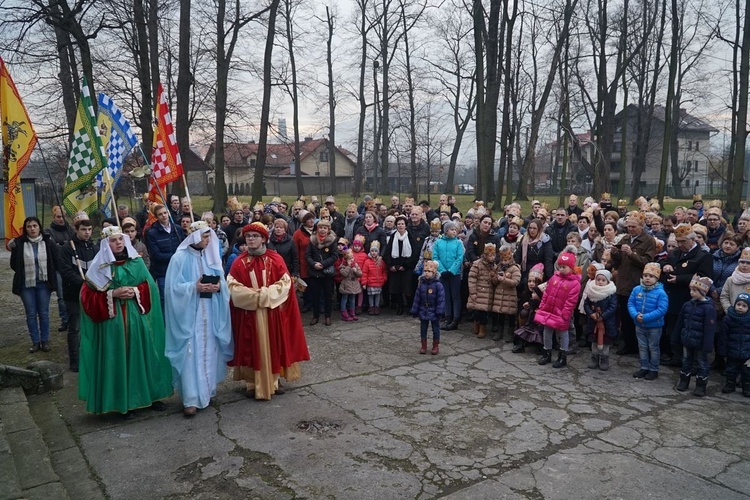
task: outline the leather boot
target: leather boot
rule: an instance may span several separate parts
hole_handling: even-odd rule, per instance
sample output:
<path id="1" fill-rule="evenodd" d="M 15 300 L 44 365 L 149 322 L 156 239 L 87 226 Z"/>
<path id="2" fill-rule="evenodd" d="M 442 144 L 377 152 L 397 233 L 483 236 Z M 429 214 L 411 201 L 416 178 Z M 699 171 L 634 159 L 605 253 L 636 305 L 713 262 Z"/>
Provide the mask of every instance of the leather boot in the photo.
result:
<path id="1" fill-rule="evenodd" d="M 352 319 L 349 314 L 347 310 L 343 309 L 341 311 L 341 316 L 342 320 L 347 322 L 352 321 Z"/>
<path id="2" fill-rule="evenodd" d="M 502 325 L 501 324 L 502 334 L 506 337 L 505 342 L 510 343 L 514 341 L 515 336 L 514 332 L 515 330 L 514 321 L 514 317 L 509 315 L 507 319 L 507 325 L 504 321 Z"/>
<path id="3" fill-rule="evenodd" d="M 687 390 L 689 386 L 690 382 L 690 375 L 681 372 L 680 375 L 680 380 L 676 388 L 677 391 L 683 392 Z"/>
<path id="4" fill-rule="evenodd" d="M 696 385 L 695 389 L 693 393 L 694 396 L 701 397 L 705 396 L 708 379 L 707 377 L 696 377 Z"/>
<path id="5" fill-rule="evenodd" d="M 602 371 L 608 371 L 610 366 L 609 363 L 609 356 L 607 355 L 602 355 L 600 356 L 600 360 L 599 369 Z"/>
<path id="6" fill-rule="evenodd" d="M 567 366 L 567 352 L 560 350 L 559 352 L 558 359 L 553 364 L 553 368 L 559 368 Z"/>
<path id="7" fill-rule="evenodd" d="M 394 300 L 397 300 L 396 307 L 396 314 L 400 316 L 401 315 L 403 315 L 404 309 L 403 310 L 403 305 L 401 297 L 399 297 Z"/>
<path id="8" fill-rule="evenodd" d="M 744 383 L 743 381 L 742 386 L 742 395 L 745 397 L 750 397 L 750 383 Z"/>
<path id="9" fill-rule="evenodd" d="M 457 330 L 458 324 L 458 322 L 454 320 L 449 324 L 444 327 L 444 330 L 448 331 Z"/>
<path id="10" fill-rule="evenodd" d="M 431 355 L 435 355 L 439 354 L 439 340 L 435 340 L 433 339 L 432 347 L 431 351 Z"/>
<path id="11" fill-rule="evenodd" d="M 427 348 L 427 340 L 426 338 L 422 338 L 421 341 L 421 345 L 420 354 L 426 354 Z"/>
<path id="12" fill-rule="evenodd" d="M 353 307 L 352 309 L 348 309 L 349 317 L 350 315 L 350 320 L 354 321 L 358 321 L 358 318 L 355 313 L 356 310 Z"/>
<path id="13" fill-rule="evenodd" d="M 493 326 L 493 332 L 495 332 L 492 337 L 492 340 L 496 342 L 500 341 L 502 339 L 503 333 L 503 332 L 498 329 L 495 329 Z"/>
<path id="14" fill-rule="evenodd" d="M 69 367 L 72 372 L 79 372 L 79 356 L 80 348 L 79 335 L 77 332 L 73 333 L 68 332 L 67 337 L 68 348 L 69 356 Z"/>
<path id="15" fill-rule="evenodd" d="M 517 337 L 516 342 L 511 352 L 514 353 L 523 353 L 525 350 L 526 345 L 526 341 L 522 339 Z"/>
<path id="16" fill-rule="evenodd" d="M 479 332 L 479 322 L 475 320 L 473 322 L 473 327 L 472 331 L 476 336 Z M 443 326 L 445 327 L 449 324 L 451 323 L 447 323 Z"/>
<path id="17" fill-rule="evenodd" d="M 538 365 L 545 365 L 551 362 L 552 352 L 551 350 L 545 349 L 544 349 L 542 355 L 538 361 Z"/>
<path id="18" fill-rule="evenodd" d="M 487 333 L 486 330 L 486 325 L 480 324 L 479 327 L 479 331 L 477 337 L 478 338 L 485 338 Z"/>
<path id="19" fill-rule="evenodd" d="M 592 354 L 591 357 L 590 363 L 588 364 L 588 368 L 591 369 L 595 369 L 599 368 L 600 362 L 600 355 L 598 354 Z"/>

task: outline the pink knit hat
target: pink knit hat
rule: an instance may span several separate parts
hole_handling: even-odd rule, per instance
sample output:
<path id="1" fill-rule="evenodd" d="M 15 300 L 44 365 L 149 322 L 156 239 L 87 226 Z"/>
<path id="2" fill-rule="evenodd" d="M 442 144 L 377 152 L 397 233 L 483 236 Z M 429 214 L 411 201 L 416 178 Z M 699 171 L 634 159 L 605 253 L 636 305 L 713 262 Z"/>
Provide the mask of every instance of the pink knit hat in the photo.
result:
<path id="1" fill-rule="evenodd" d="M 573 253 L 567 252 L 561 252 L 557 260 L 557 266 L 567 266 L 573 269 L 576 264 L 576 257 Z"/>

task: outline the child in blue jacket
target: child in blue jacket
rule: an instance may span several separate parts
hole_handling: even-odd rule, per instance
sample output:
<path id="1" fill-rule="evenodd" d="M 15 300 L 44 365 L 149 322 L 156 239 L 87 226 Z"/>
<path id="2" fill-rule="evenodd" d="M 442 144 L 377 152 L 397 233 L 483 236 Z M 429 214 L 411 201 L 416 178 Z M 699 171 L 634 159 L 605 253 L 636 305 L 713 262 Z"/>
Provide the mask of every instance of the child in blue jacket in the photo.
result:
<path id="1" fill-rule="evenodd" d="M 436 261 L 426 260 L 423 264 L 423 273 L 419 278 L 417 288 L 410 313 L 421 320 L 421 345 L 420 354 L 426 354 L 427 346 L 427 331 L 428 325 L 432 325 L 433 338 L 432 355 L 437 355 L 439 351 L 440 331 L 440 318 L 445 314 L 445 295 L 443 286 L 439 280 L 438 265 Z"/>
<path id="2" fill-rule="evenodd" d="M 722 393 L 735 393 L 737 376 L 741 374 L 742 394 L 746 397 L 750 397 L 750 368 L 747 363 L 750 358 L 750 300 L 750 294 L 744 292 L 737 295 L 734 305 L 729 307 L 721 325 L 718 341 L 718 354 L 727 358 L 725 375 L 726 377 L 725 384 L 721 390 Z"/>
<path id="3" fill-rule="evenodd" d="M 444 235 L 434 243 L 432 259 L 438 263 L 438 271 L 440 275 L 440 281 L 443 285 L 445 291 L 446 313 L 446 323 L 445 330 L 456 330 L 461 318 L 462 307 L 461 294 L 461 280 L 465 248 L 461 240 L 457 238 L 457 225 L 453 222 L 447 222 L 443 225 Z"/>
<path id="4" fill-rule="evenodd" d="M 696 387 L 693 395 L 700 397 L 705 395 L 709 372 L 708 354 L 712 352 L 716 327 L 716 311 L 712 300 L 706 297 L 713 283 L 711 278 L 694 275 L 689 285 L 691 299 L 683 305 L 677 321 L 675 327 L 680 334 L 680 338 L 683 346 L 683 353 L 680 380 L 676 389 L 680 391 L 686 391 L 689 385 L 694 361 L 698 362 L 698 370 L 696 378 Z"/>
<path id="5" fill-rule="evenodd" d="M 652 262 L 645 265 L 642 274 L 641 285 L 635 287 L 631 293 L 628 303 L 628 312 L 636 326 L 636 333 L 639 349 L 640 369 L 633 374 L 634 378 L 643 378 L 647 380 L 657 379 L 660 361 L 660 340 L 664 323 L 664 319 L 668 309 L 668 297 L 659 280 L 661 269 L 658 263 Z"/>

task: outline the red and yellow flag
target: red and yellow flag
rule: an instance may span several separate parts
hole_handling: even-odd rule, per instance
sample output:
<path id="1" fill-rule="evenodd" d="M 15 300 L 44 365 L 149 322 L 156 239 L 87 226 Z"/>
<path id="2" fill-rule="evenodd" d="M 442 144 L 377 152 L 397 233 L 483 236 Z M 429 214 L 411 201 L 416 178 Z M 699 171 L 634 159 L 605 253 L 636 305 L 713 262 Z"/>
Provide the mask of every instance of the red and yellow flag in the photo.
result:
<path id="1" fill-rule="evenodd" d="M 2 58 L 0 58 L 0 124 L 2 128 L 3 168 L 4 214 L 4 223 L 6 246 L 9 240 L 23 234 L 23 222 L 26 216 L 21 187 L 20 178 L 21 172 L 26 165 L 37 142 L 37 136 L 34 130 L 23 102 Z"/>
<path id="2" fill-rule="evenodd" d="M 162 203 L 161 197 L 158 193 L 157 185 L 164 190 L 167 184 L 177 181 L 182 177 L 184 172 L 172 120 L 170 115 L 167 101 L 161 84 L 159 84 L 156 111 L 156 123 L 153 138 L 153 148 L 151 162 L 150 199 Z"/>

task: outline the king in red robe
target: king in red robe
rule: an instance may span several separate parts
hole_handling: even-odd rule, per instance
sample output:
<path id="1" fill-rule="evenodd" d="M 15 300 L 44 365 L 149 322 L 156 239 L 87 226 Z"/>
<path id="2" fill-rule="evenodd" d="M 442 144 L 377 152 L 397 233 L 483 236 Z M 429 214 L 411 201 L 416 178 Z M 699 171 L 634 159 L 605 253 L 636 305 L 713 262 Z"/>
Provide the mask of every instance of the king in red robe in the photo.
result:
<path id="1" fill-rule="evenodd" d="M 277 252 L 267 249 L 268 231 L 261 223 L 255 222 L 244 227 L 242 235 L 249 247 L 232 264 L 227 280 L 231 301 L 230 306 L 234 344 L 234 359 L 228 363 L 234 370 L 234 380 L 245 380 L 249 394 L 253 392 L 256 399 L 270 400 L 271 396 L 279 391 L 279 376 L 289 381 L 297 380 L 300 376 L 299 362 L 310 359 L 292 280 L 283 259 Z"/>

